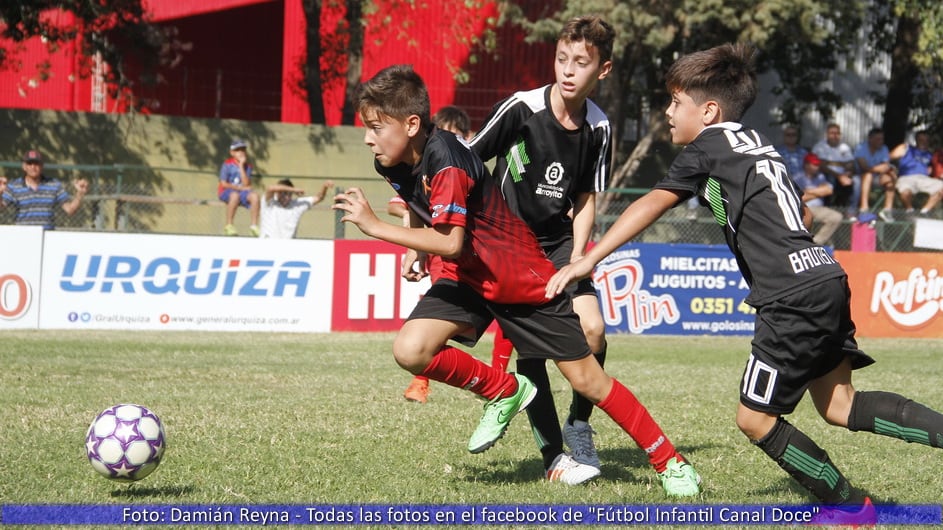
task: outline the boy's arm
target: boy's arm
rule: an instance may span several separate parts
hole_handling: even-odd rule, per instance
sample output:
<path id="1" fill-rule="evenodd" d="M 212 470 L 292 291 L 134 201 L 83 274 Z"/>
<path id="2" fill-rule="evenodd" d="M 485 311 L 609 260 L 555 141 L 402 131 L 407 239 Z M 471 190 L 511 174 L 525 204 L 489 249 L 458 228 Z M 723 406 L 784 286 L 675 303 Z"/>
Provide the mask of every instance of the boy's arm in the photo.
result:
<path id="1" fill-rule="evenodd" d="M 571 257 L 571 262 L 583 256 L 588 242 L 591 236 L 595 221 L 596 194 L 592 192 L 578 194 L 573 210 L 573 249 Z"/>
<path id="2" fill-rule="evenodd" d="M 346 212 L 341 221 L 354 223 L 366 235 L 415 250 L 448 258 L 457 258 L 461 254 L 465 236 L 465 227 L 457 225 L 441 224 L 434 227 L 409 228 L 388 223 L 379 219 L 373 211 L 360 188 L 349 188 L 346 192 L 334 196 L 335 203 L 332 208 Z"/>
<path id="3" fill-rule="evenodd" d="M 587 252 L 583 258 L 562 268 L 549 280 L 546 290 L 547 298 L 552 299 L 561 293 L 569 283 L 590 275 L 595 265 L 621 246 L 632 239 L 653 223 L 685 197 L 686 193 L 681 191 L 662 189 L 654 189 L 630 205 L 620 216 L 595 246 Z"/>

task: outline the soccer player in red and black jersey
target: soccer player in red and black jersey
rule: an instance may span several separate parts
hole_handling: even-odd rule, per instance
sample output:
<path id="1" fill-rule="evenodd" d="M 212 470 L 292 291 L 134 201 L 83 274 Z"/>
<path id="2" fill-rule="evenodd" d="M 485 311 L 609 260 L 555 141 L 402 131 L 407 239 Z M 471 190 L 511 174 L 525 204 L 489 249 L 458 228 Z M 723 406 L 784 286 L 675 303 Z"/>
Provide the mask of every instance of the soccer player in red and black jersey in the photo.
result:
<path id="1" fill-rule="evenodd" d="M 744 434 L 821 502 L 847 508 L 823 511 L 824 521 L 839 524 L 874 524 L 875 510 L 869 498 L 852 487 L 819 446 L 782 417 L 793 411 L 807 389 L 820 415 L 829 423 L 856 431 L 869 431 L 935 447 L 943 447 L 943 415 L 895 393 L 854 390 L 851 371 L 875 362 L 858 348 L 850 308 L 850 293 L 845 271 L 821 245 L 814 244 L 800 197 L 779 154 L 762 134 L 737 122 L 754 101 L 757 89 L 753 49 L 743 44 L 728 44 L 682 57 L 668 70 L 666 81 L 672 100 L 666 112 L 673 143 L 685 145 L 665 176 L 648 194 L 630 205 L 586 257 L 560 270 L 548 284 L 548 297 L 554 297 L 572 280 L 590 275 L 594 265 L 656 221 L 664 212 L 698 194 L 723 229 L 727 241 L 751 290 L 746 301 L 757 309 L 753 347 L 741 380 L 737 425 Z"/>
<path id="2" fill-rule="evenodd" d="M 342 221 L 353 223 L 367 235 L 412 249 L 407 255 L 405 268 L 424 263 L 416 253 L 429 253 L 441 257 L 441 273 L 399 331 L 392 347 L 396 362 L 412 373 L 474 392 L 490 400 L 467 448 L 474 454 L 486 450 L 502 436 L 511 418 L 531 402 L 537 391 L 527 378 L 495 369 L 447 343 L 450 339 L 473 344 L 495 318 L 518 350 L 519 357 L 552 359 L 573 387 L 605 411 L 628 433 L 635 424 L 653 422 L 628 389 L 607 375 L 592 356 L 568 294 L 544 299 L 546 282 L 556 270 L 525 223 L 510 210 L 480 158 L 452 133 L 436 129 L 430 123 L 428 94 L 421 78 L 408 65 L 384 68 L 362 86 L 357 106 L 366 128 L 365 141 L 375 155 L 375 167 L 405 201 L 423 226 L 404 227 L 379 220 L 358 187 L 336 196 L 334 208 L 344 211 Z M 676 454 L 670 442 L 664 437 L 652 443 L 653 451 L 667 450 Z M 699 491 L 695 482 L 692 491 L 677 493 L 693 495 Z M 555 474 L 564 475 L 569 469 L 560 468 Z"/>

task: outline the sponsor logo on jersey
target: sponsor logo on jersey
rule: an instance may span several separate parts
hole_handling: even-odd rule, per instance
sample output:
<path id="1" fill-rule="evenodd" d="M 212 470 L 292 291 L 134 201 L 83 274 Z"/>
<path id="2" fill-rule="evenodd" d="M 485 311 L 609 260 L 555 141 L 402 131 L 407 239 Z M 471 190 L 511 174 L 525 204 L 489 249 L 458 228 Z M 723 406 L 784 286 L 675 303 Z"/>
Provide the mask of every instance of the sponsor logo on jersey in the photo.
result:
<path id="1" fill-rule="evenodd" d="M 447 205 L 432 205 L 432 218 L 436 218 L 440 215 L 448 213 L 455 213 L 463 215 L 467 215 L 467 209 L 454 203 L 451 203 Z"/>
<path id="2" fill-rule="evenodd" d="M 563 179 L 565 171 L 563 165 L 559 162 L 552 162 L 546 169 L 544 177 L 548 183 L 555 186 Z"/>

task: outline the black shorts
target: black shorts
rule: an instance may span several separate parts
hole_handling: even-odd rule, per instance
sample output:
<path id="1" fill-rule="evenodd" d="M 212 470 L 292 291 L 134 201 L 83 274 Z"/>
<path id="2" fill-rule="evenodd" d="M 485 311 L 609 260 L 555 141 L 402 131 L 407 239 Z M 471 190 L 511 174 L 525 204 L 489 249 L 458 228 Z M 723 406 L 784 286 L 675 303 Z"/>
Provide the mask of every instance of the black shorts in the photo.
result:
<path id="1" fill-rule="evenodd" d="M 542 247 L 554 265 L 558 270 L 570 263 L 573 249 L 573 242 L 572 237 L 569 237 L 555 245 L 549 245 Z M 568 285 L 565 290 L 572 297 L 587 295 L 599 297 L 591 277 L 587 277 Z"/>
<path id="2" fill-rule="evenodd" d="M 859 350 L 855 337 L 855 328 L 850 311 L 850 292 L 846 276 L 829 280 L 783 297 L 757 309 L 755 330 L 751 354 L 741 379 L 740 402 L 750 409 L 777 414 L 787 414 L 792 412 L 801 399 L 810 382 L 828 373 L 840 364 L 845 357 L 850 357 L 853 370 L 875 363 L 872 358 Z"/>
<path id="3" fill-rule="evenodd" d="M 493 320 L 497 320 L 506 337 L 511 340 L 520 358 L 530 358 L 560 360 L 576 360 L 587 356 L 591 353 L 584 337 L 579 318 L 573 310 L 571 298 L 564 293 L 545 304 L 538 306 L 522 304 L 499 304 L 487 301 L 467 285 L 448 280 L 440 280 L 433 284 L 420 300 L 408 319 L 435 319 L 467 324 L 471 329 L 465 334 L 451 338 L 456 341 L 469 346 L 474 346 Z"/>

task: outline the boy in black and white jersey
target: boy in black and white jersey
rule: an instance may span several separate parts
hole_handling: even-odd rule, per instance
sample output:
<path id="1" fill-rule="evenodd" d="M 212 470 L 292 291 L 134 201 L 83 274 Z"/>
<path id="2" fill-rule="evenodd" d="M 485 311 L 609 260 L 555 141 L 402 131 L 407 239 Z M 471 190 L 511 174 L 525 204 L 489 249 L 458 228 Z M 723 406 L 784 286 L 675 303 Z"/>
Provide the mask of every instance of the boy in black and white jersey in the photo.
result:
<path id="1" fill-rule="evenodd" d="M 570 282 L 591 274 L 594 265 L 656 221 L 666 211 L 697 193 L 723 228 L 727 242 L 752 290 L 746 301 L 757 309 L 755 337 L 741 382 L 737 424 L 743 433 L 822 503 L 844 507 L 821 512 L 837 524 L 874 524 L 875 512 L 869 498 L 852 487 L 817 444 L 781 417 L 792 412 L 807 389 L 819 413 L 828 423 L 857 431 L 869 431 L 935 447 L 943 447 L 943 415 L 897 394 L 872 391 L 856 392 L 851 382 L 851 371 L 875 362 L 858 348 L 850 308 L 850 293 L 845 271 L 822 247 L 813 242 L 800 198 L 778 153 L 764 135 L 737 122 L 755 98 L 757 87 L 751 47 L 728 44 L 682 57 L 670 68 L 665 80 L 673 99 L 666 112 L 673 143 L 685 145 L 662 180 L 647 195 L 630 205 L 600 241 L 584 258 L 560 270 L 548 283 L 547 295 L 552 298 Z"/>
<path id="2" fill-rule="evenodd" d="M 483 160 L 495 159 L 494 175 L 508 204 L 531 228 L 555 266 L 559 268 L 583 256 L 595 223 L 596 193 L 605 191 L 609 177 L 612 152 L 610 123 L 606 115 L 589 97 L 609 74 L 615 33 L 612 27 L 598 16 L 581 16 L 568 21 L 559 33 L 554 60 L 555 82 L 533 90 L 517 92 L 497 104 L 470 145 Z M 553 470 L 558 462 L 570 458 L 562 449 L 565 440 L 580 471 L 571 485 L 599 476 L 600 465 L 588 420 L 593 408 L 592 402 L 574 391 L 568 417 L 562 427 L 558 418 L 544 359 L 518 357 L 517 370 L 533 381 L 539 391 L 528 412 L 549 480 L 555 480 Z M 599 365 L 604 365 L 606 354 L 605 327 L 593 281 L 585 279 L 567 288 L 588 343 Z M 686 463 L 670 444 L 657 445 L 657 441 L 668 438 L 639 402 L 636 412 L 646 420 L 637 422 L 631 435 L 647 453 L 656 472 L 684 476 Z"/>

